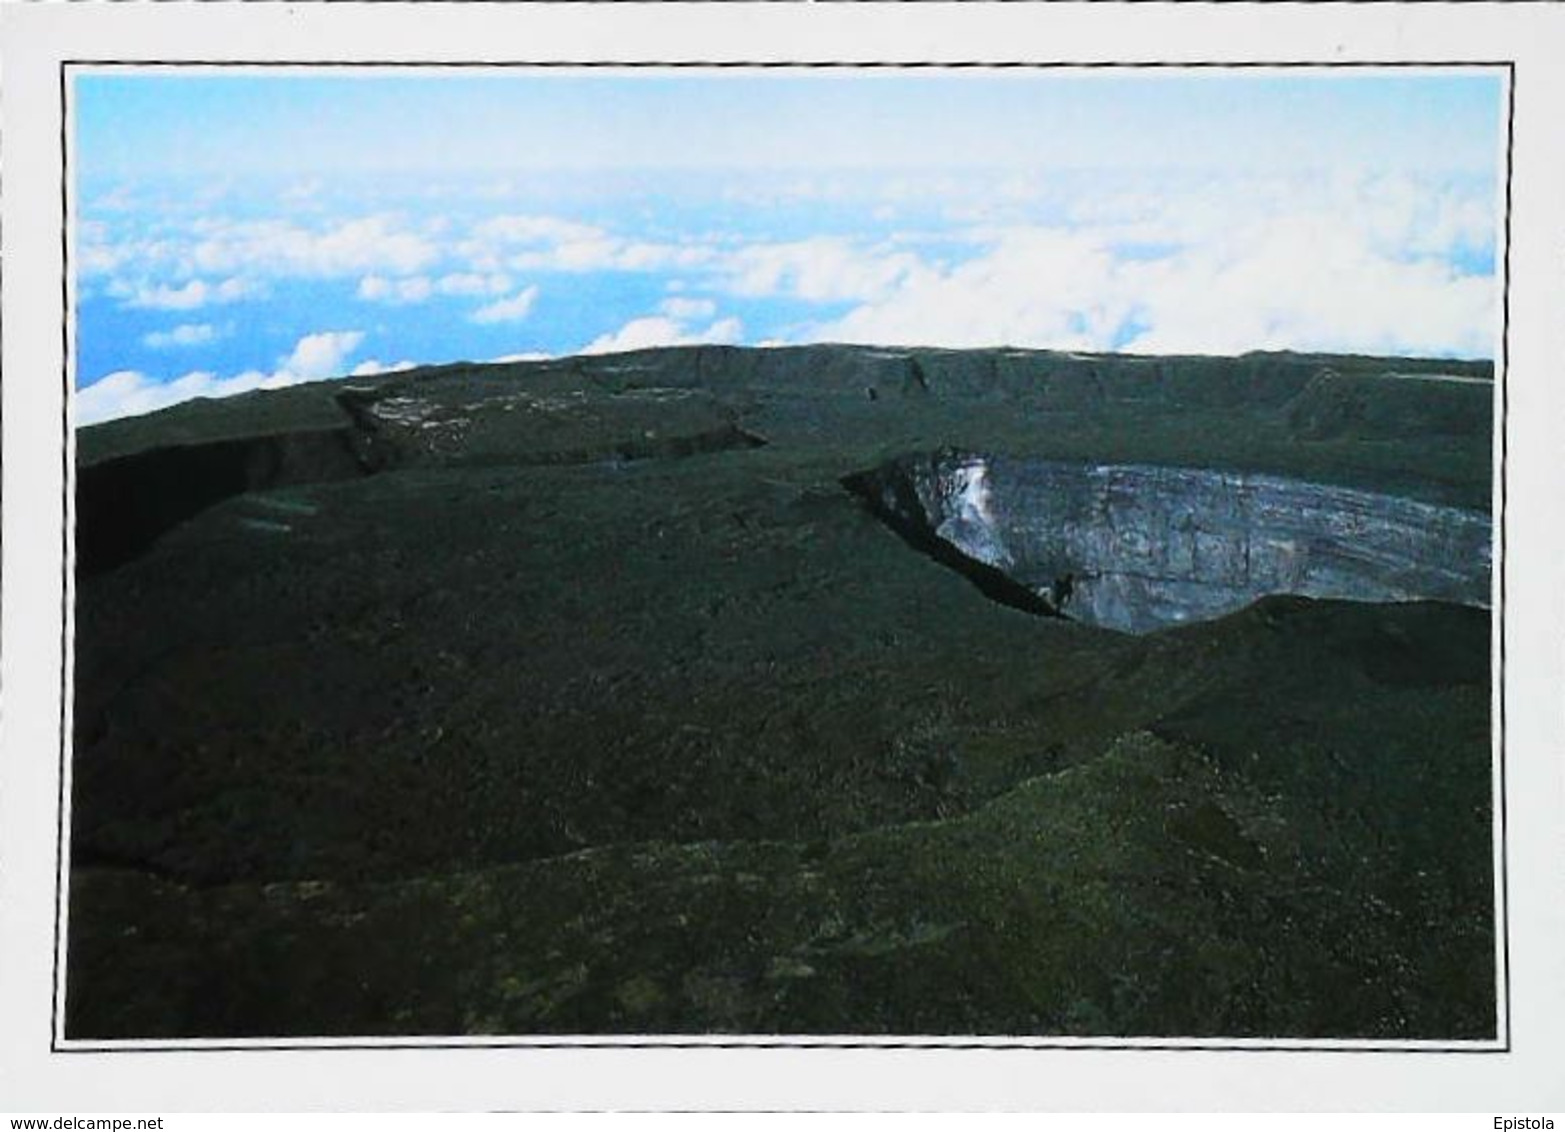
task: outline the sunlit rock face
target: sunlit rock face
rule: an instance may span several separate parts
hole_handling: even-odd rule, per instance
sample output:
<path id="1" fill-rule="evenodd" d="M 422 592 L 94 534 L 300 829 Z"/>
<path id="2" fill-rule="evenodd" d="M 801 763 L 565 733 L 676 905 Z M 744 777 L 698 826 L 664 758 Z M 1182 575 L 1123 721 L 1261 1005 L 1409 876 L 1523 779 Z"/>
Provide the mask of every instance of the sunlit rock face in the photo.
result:
<path id="1" fill-rule="evenodd" d="M 1483 607 L 1490 603 L 1491 521 L 1486 514 L 1384 494 L 1264 475 L 1189 468 L 1049 462 L 945 451 L 901 459 L 845 481 L 909 539 L 950 562 L 952 548 L 964 559 L 1001 572 L 1075 620 L 1136 634 L 1223 615 L 1271 593 L 1374 602 L 1436 600 Z"/>

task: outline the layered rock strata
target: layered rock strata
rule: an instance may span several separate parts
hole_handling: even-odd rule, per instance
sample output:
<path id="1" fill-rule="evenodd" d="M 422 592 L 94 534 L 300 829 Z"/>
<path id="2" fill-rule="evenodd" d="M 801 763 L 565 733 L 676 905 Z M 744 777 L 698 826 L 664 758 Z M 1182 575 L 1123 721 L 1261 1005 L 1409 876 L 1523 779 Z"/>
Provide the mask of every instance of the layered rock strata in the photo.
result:
<path id="1" fill-rule="evenodd" d="M 1486 608 L 1490 598 L 1491 521 L 1480 512 L 1379 493 L 1265 475 L 1191 468 L 1059 462 L 946 451 L 904 458 L 845 481 L 909 538 L 957 568 L 970 567 L 988 583 L 996 570 L 1071 618 L 1135 634 L 1230 613 L 1270 593 L 1376 602 L 1436 600 Z M 950 549 L 969 561 L 952 562 Z"/>

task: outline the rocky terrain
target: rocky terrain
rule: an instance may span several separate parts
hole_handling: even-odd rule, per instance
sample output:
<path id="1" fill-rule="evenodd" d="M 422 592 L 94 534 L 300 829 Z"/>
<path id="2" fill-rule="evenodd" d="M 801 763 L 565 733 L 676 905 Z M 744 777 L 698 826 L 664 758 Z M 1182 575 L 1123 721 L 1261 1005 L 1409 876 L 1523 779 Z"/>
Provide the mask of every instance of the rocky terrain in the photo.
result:
<path id="1" fill-rule="evenodd" d="M 1019 1035 L 1475 1039 L 1495 1034 L 1489 611 L 1492 389 L 1488 364 L 1258 353 L 1237 358 L 1139 358 L 1016 351 L 704 347 L 498 366 L 447 366 L 189 404 L 78 433 L 75 703 L 66 1027 L 71 1038 L 511 1034 Z"/>

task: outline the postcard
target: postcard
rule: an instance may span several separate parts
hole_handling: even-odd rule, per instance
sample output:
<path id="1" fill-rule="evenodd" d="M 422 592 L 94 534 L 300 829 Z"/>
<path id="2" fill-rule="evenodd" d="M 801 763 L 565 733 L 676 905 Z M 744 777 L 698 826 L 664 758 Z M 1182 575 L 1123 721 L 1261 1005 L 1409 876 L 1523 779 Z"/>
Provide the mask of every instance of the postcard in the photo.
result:
<path id="1" fill-rule="evenodd" d="M 1557 518 L 1558 148 L 1545 78 L 1557 12 L 1480 4 L 1453 11 L 1190 9 L 743 5 L 7 10 L 5 676 L 8 1058 L 40 1098 L 72 1091 L 118 1108 L 192 1072 L 191 1108 L 234 1105 L 255 1065 L 353 1062 L 362 1077 L 284 1086 L 264 1107 L 874 1107 L 1558 1109 L 1565 987 L 1556 931 L 1560 851 L 1558 602 L 1548 576 Z M 1132 1102 L 1104 1082 L 1143 1080 Z"/>

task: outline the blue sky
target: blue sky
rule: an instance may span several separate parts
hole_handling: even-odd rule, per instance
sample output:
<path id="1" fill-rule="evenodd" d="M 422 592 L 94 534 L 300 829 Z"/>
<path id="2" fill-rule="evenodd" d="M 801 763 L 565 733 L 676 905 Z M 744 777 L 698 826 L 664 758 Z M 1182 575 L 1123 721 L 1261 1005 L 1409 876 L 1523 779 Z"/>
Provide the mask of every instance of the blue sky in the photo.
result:
<path id="1" fill-rule="evenodd" d="M 203 397 L 423 362 L 550 355 L 707 341 L 761 345 L 814 341 L 1214 353 L 1283 348 L 1476 357 L 1493 355 L 1497 184 L 1503 81 L 1493 73 L 1234 71 L 637 71 L 364 72 L 98 71 L 73 79 L 78 419 L 85 423 Z"/>

